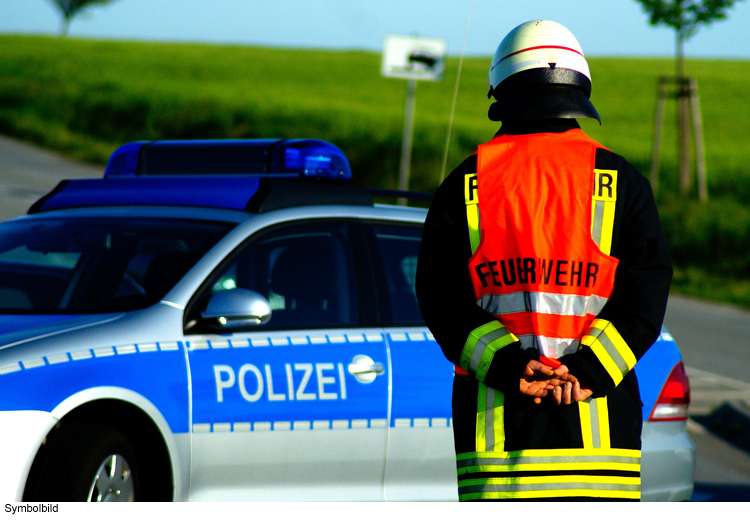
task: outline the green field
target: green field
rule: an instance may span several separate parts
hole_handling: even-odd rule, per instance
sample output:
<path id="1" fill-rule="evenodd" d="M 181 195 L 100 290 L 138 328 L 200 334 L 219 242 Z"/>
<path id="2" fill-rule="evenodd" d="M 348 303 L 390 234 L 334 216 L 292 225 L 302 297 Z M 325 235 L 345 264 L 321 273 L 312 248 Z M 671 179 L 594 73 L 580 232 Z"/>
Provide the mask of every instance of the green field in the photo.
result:
<path id="1" fill-rule="evenodd" d="M 406 82 L 380 77 L 380 54 L 371 52 L 274 49 L 256 47 L 85 40 L 0 35 L 0 133 L 30 140 L 82 160 L 103 163 L 118 144 L 137 139 L 198 138 L 316 137 L 337 143 L 350 158 L 355 180 L 369 186 L 397 187 Z M 707 205 L 676 198 L 676 104 L 667 104 L 659 194 L 660 210 L 677 268 L 676 291 L 750 304 L 750 196 L 750 105 L 747 101 L 750 84 L 750 61 L 687 60 L 685 72 L 697 78 L 701 99 L 711 203 Z M 631 160 L 646 175 L 650 167 L 657 76 L 673 73 L 672 59 L 592 58 L 593 100 L 603 118 L 603 126 L 586 119 L 581 124 L 590 136 Z M 411 189 L 431 192 L 439 183 L 458 59 L 451 58 L 442 83 L 418 83 Z M 464 63 L 447 166 L 455 165 L 493 135 L 499 125 L 487 120 L 486 78 L 489 58 L 467 58 Z"/>

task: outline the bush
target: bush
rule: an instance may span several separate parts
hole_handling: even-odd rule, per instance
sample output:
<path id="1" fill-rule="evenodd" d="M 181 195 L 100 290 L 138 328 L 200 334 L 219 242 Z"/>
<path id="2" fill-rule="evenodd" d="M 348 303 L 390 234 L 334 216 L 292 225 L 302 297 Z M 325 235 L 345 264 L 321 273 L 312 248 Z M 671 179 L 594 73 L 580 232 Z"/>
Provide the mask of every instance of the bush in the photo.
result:
<path id="1" fill-rule="evenodd" d="M 705 203 L 675 198 L 662 202 L 659 209 L 662 222 L 673 262 L 677 267 L 684 268 L 698 267 L 710 273 L 738 278 L 750 277 L 750 208 L 729 197 L 719 197 Z"/>

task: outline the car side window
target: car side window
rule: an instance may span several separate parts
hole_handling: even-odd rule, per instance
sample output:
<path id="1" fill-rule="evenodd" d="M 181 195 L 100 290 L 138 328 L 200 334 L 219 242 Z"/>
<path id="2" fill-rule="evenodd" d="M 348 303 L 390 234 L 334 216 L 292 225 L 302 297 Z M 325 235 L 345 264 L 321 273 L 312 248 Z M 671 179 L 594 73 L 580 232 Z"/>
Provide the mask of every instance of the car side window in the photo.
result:
<path id="1" fill-rule="evenodd" d="M 375 225 L 374 229 L 377 243 L 381 255 L 389 293 L 389 299 L 393 325 L 400 326 L 420 326 L 424 324 L 416 297 L 415 284 L 417 262 L 421 238 L 421 227 L 381 225 Z"/>
<path id="2" fill-rule="evenodd" d="M 347 225 L 342 223 L 296 225 L 266 232 L 240 252 L 231 262 L 227 264 L 211 287 L 211 292 L 237 288 L 253 290 L 265 296 L 271 305 L 272 316 L 269 322 L 258 328 L 264 330 L 279 329 L 337 327 L 348 327 L 360 324 L 358 289 L 351 242 Z"/>

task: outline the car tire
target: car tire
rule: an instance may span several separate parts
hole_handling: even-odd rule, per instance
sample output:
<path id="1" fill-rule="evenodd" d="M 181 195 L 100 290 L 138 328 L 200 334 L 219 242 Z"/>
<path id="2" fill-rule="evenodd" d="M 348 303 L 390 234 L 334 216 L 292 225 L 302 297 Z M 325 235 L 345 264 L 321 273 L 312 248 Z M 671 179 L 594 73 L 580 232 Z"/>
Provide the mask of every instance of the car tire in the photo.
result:
<path id="1" fill-rule="evenodd" d="M 141 474 L 137 458 L 132 446 L 120 431 L 111 427 L 92 424 L 77 424 L 63 425 L 55 431 L 48 443 L 43 446 L 31 470 L 24 500 L 53 501 L 125 502 L 139 500 Z"/>

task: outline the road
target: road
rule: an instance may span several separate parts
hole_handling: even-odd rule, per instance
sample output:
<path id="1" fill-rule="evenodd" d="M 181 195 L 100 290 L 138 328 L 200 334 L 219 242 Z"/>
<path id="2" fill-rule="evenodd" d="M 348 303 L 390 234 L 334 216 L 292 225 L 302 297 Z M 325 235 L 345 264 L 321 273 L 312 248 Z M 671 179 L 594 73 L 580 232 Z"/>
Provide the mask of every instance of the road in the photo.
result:
<path id="1" fill-rule="evenodd" d="M 726 305 L 703 302 L 677 296 L 670 296 L 664 323 L 680 347 L 691 383 L 691 403 L 688 429 L 695 444 L 697 456 L 694 501 L 750 501 L 750 364 L 747 359 L 750 348 L 750 311 Z"/>
<path id="2" fill-rule="evenodd" d="M 100 178 L 103 174 L 103 168 L 93 165 L 73 162 L 57 154 L 5 137 L 0 136 L 0 221 L 23 215 L 37 199 L 48 192 L 61 180 L 76 178 Z"/>
<path id="3" fill-rule="evenodd" d="M 672 295 L 669 300 L 665 324 L 681 349 L 692 387 L 692 402 L 688 427 L 697 451 L 696 486 L 692 501 L 750 501 L 750 364 L 747 360 L 750 347 L 750 312 L 725 305 L 707 303 Z M 24 214 L 34 201 L 53 188 L 60 180 L 74 178 L 101 178 L 103 167 L 73 162 L 63 157 L 21 142 L 0 136 L 0 221 Z"/>

